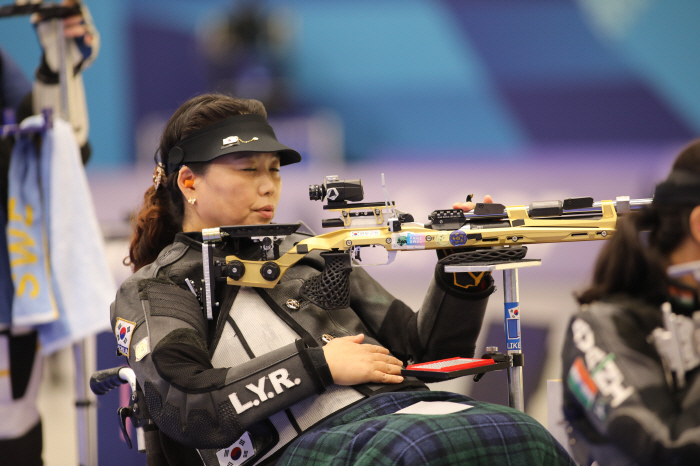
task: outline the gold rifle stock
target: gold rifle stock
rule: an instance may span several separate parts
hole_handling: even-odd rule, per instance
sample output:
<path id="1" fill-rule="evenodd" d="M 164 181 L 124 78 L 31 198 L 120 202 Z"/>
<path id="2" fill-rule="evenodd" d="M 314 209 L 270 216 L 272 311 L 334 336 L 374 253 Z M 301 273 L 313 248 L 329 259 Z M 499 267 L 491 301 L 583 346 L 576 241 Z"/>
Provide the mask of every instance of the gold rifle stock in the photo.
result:
<path id="1" fill-rule="evenodd" d="M 601 218 L 593 219 L 567 219 L 558 217 L 544 218 L 530 218 L 526 206 L 515 206 L 505 207 L 510 227 L 463 230 L 436 230 L 424 227 L 416 223 L 403 223 L 399 232 L 391 232 L 387 226 L 378 226 L 347 227 L 303 240 L 274 262 L 280 267 L 280 273 L 276 280 L 265 280 L 260 271 L 263 261 L 242 260 L 235 256 L 226 256 L 226 262 L 237 260 L 245 264 L 245 273 L 238 281 L 227 277 L 227 284 L 265 288 L 273 288 L 289 268 L 310 252 L 335 250 L 346 251 L 356 246 L 383 246 L 388 251 L 439 249 L 467 249 L 500 246 L 599 240 L 609 238 L 614 234 L 617 217 L 614 201 L 601 201 Z M 305 247 L 307 252 L 299 252 Z"/>

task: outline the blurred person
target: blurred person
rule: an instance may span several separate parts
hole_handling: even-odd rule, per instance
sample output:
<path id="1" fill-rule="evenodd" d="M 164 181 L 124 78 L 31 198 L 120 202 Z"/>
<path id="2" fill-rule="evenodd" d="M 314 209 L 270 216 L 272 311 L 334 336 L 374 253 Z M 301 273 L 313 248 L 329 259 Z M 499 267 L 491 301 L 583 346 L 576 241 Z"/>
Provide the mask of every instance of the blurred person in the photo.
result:
<path id="1" fill-rule="evenodd" d="M 123 283 L 110 310 L 118 348 L 136 374 L 151 417 L 160 430 L 158 444 L 170 465 L 230 464 L 326 464 L 330 458 L 349 464 L 464 464 L 478 460 L 500 465 L 508 457 L 511 464 L 572 465 L 570 458 L 542 426 L 523 412 L 445 392 L 431 392 L 419 379 L 399 375 L 405 363 L 473 355 L 489 295 L 495 290 L 490 274 L 483 274 L 459 284 L 438 266 L 418 314 L 387 292 L 360 267 L 350 274 L 350 305 L 335 308 L 304 288 L 320 278 L 325 260 L 314 251 L 292 266 L 273 289 L 221 285 L 216 289 L 214 315 L 208 320 L 198 297 L 206 291 L 198 288 L 203 277 L 202 229 L 228 225 L 267 225 L 273 220 L 281 194 L 281 167 L 301 161 L 299 153 L 277 142 L 261 102 L 208 93 L 187 101 L 173 114 L 162 135 L 153 180 L 136 219 L 128 260 L 136 273 Z M 473 408 L 439 416 L 404 415 L 385 416 L 421 401 L 448 401 L 462 408 L 467 402 Z M 235 254 L 243 259 L 260 259 L 260 249 L 251 239 L 242 239 Z M 279 244 L 281 255 L 307 236 L 294 233 Z M 234 252 L 226 243 L 212 252 L 219 259 Z M 474 206 L 457 204 L 467 210 Z"/>
<path id="2" fill-rule="evenodd" d="M 652 204 L 619 221 L 615 234 L 602 249 L 596 264 L 592 284 L 577 298 L 582 307 L 571 319 L 563 350 L 564 412 L 568 422 L 574 458 L 583 466 L 595 461 L 600 465 L 689 465 L 698 463 L 700 456 L 700 374 L 698 357 L 700 318 L 700 182 L 700 140 L 696 140 L 680 151 L 666 180 L 657 186 Z M 669 276 L 671 270 L 683 269 L 677 279 Z M 678 325 L 675 331 L 668 331 L 669 321 Z M 685 369 L 678 372 L 679 361 L 683 361 Z"/>
<path id="3" fill-rule="evenodd" d="M 8 218 L 8 174 L 14 143 L 14 138 L 0 138 L 0 215 L 3 227 L 0 234 L 0 321 L 0 359 L 2 363 L 0 374 L 0 463 L 16 465 L 42 465 L 42 426 L 36 404 L 44 359 L 40 353 L 38 334 L 34 327 L 23 325 L 13 325 L 11 311 L 15 291 L 11 274 L 6 233 Z M 35 27 L 43 52 L 33 86 L 10 57 L 0 48 L 0 108 L 13 110 L 19 121 L 49 107 L 58 115 L 62 104 L 58 79 L 59 62 L 55 30 L 35 14 L 31 20 Z M 68 86 L 69 94 L 70 121 L 81 150 L 82 162 L 86 163 L 90 156 L 90 149 L 87 139 L 88 133 L 87 116 L 81 72 L 89 66 L 98 54 L 99 38 L 86 8 L 81 7 L 82 14 L 64 19 L 64 36 L 69 39 L 66 56 L 73 70 Z M 77 2 L 67 1 L 64 6 L 80 6 Z"/>
<path id="4" fill-rule="evenodd" d="M 206 60 L 207 73 L 211 88 L 219 92 L 234 95 L 244 95 L 261 101 L 265 106 L 267 112 L 271 114 L 288 111 L 294 103 L 290 85 L 289 66 L 290 21 L 282 9 L 273 9 L 260 0 L 234 1 L 229 12 L 220 12 L 208 19 L 199 37 L 202 51 Z"/>

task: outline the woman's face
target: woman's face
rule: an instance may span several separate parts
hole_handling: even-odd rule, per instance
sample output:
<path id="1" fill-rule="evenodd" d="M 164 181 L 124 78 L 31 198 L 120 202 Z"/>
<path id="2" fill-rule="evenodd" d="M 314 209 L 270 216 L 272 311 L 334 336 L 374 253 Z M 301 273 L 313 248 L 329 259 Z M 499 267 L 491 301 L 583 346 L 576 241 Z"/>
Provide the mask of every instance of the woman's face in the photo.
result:
<path id="1" fill-rule="evenodd" d="M 183 222 L 183 231 L 193 231 L 227 225 L 244 225 L 267 224 L 273 219 L 280 196 L 281 185 L 279 156 L 275 153 L 243 153 L 226 154 L 213 160 L 205 174 L 201 176 L 193 176 L 194 183 L 192 187 L 183 189 L 184 197 L 197 199 L 194 204 L 186 204 L 185 218 Z"/>

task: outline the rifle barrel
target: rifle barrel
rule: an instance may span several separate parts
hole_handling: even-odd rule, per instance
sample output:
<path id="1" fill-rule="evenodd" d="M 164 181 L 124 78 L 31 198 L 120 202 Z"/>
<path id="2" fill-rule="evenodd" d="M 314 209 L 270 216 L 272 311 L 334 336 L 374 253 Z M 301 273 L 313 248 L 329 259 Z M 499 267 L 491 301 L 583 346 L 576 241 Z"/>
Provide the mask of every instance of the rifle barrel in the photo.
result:
<path id="1" fill-rule="evenodd" d="M 643 207 L 643 206 L 651 204 L 653 200 L 653 198 L 643 198 L 641 199 L 631 199 L 630 198 L 629 203 L 631 207 L 636 207 L 637 209 Z M 601 207 L 601 201 L 597 201 L 593 203 L 593 207 Z M 613 201 L 613 202 L 616 208 L 617 206 L 617 201 Z"/>

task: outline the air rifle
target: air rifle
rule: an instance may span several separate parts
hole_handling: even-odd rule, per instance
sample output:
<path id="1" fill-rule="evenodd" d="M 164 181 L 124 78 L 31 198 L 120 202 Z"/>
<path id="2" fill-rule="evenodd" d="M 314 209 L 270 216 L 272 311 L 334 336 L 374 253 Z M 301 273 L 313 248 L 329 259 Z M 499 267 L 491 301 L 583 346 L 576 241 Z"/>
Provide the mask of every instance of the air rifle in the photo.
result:
<path id="1" fill-rule="evenodd" d="M 526 244 L 603 240 L 614 235 L 617 217 L 650 203 L 651 199 L 630 200 L 628 196 L 597 202 L 590 197 L 571 198 L 563 200 L 534 202 L 528 205 L 505 206 L 501 204 L 477 203 L 473 212 L 467 213 L 460 209 L 436 210 L 429 215 L 427 224 L 416 223 L 410 214 L 397 210 L 390 200 L 382 173 L 382 185 L 385 197 L 383 202 L 362 203 L 364 196 L 361 180 L 341 180 L 336 176 L 326 176 L 322 185 L 311 185 L 309 190 L 310 200 L 327 200 L 323 209 L 339 214 L 336 218 L 323 220 L 322 227 L 336 230 L 301 240 L 280 257 L 278 246 L 282 239 L 296 231 L 301 224 L 280 224 L 218 227 L 202 230 L 205 285 L 204 304 L 209 316 L 215 304 L 211 285 L 224 280 L 231 285 L 273 288 L 290 267 L 313 251 L 320 251 L 326 263 L 322 274 L 305 282 L 301 294 L 323 307 L 329 309 L 348 306 L 349 298 L 348 276 L 353 267 L 359 266 L 360 252 L 363 247 L 380 246 L 388 250 L 388 260 L 384 265 L 391 263 L 399 250 L 451 249 L 453 253 L 441 261 L 453 265 L 468 263 L 495 263 L 521 260 L 527 252 Z M 227 256 L 223 262 L 214 261 L 210 249 L 220 241 L 235 242 L 241 238 L 250 238 L 261 245 L 262 260 L 244 260 L 234 255 Z"/>

